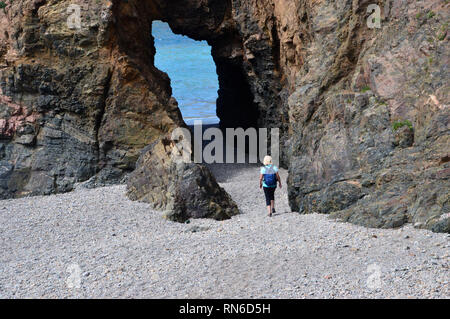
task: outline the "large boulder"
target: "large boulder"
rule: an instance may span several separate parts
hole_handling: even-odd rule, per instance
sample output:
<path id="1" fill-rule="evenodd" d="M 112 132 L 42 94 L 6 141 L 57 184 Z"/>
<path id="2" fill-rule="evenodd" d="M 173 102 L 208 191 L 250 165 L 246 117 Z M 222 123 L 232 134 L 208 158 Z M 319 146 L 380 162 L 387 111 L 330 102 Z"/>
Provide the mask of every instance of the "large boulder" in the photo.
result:
<path id="1" fill-rule="evenodd" d="M 198 164 L 175 160 L 172 153 L 175 146 L 171 140 L 163 138 L 145 148 L 137 163 L 136 170 L 128 177 L 127 194 L 130 199 L 150 203 L 154 209 L 166 211 L 165 215 L 169 220 L 183 222 L 191 218 L 211 218 L 217 220 L 228 219 L 239 213 L 238 207 L 225 190 L 220 187 L 211 173 L 206 167 Z"/>

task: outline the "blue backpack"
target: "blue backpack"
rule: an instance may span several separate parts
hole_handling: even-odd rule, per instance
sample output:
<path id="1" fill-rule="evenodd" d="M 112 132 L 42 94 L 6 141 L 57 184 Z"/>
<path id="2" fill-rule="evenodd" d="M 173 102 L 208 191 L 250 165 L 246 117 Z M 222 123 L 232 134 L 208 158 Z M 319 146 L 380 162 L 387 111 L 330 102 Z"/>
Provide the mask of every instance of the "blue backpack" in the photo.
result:
<path id="1" fill-rule="evenodd" d="M 265 174 L 263 174 L 264 179 L 264 183 L 269 187 L 276 187 L 277 185 L 277 179 L 275 169 L 274 171 L 273 167 L 268 167 L 266 166 L 265 170 Z"/>

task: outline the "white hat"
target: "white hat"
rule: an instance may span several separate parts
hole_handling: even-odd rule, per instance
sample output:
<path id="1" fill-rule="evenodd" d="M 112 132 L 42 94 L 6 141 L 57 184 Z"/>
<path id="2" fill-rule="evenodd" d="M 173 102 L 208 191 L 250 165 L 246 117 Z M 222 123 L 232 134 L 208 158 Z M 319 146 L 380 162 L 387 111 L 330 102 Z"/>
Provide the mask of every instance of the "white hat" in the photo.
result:
<path id="1" fill-rule="evenodd" d="M 264 163 L 264 165 L 268 165 L 272 164 L 272 157 L 268 155 L 264 157 L 263 165 Z"/>

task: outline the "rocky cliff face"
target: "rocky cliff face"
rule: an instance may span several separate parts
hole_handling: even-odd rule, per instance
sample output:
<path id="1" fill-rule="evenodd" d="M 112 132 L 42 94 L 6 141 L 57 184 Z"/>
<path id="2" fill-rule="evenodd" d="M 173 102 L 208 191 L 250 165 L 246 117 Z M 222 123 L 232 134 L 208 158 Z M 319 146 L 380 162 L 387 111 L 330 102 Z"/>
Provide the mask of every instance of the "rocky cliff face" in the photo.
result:
<path id="1" fill-rule="evenodd" d="M 94 176 L 96 182 L 117 181 L 134 169 L 140 150 L 166 132 L 182 123 L 181 115 L 171 94 L 169 78 L 152 65 L 153 47 L 151 39 L 139 30 L 149 27 L 144 22 L 133 21 L 125 9 L 115 8 L 111 2 L 75 1 L 9 1 L 4 11 L 0 10 L 2 25 L 0 44 L 2 48 L 0 82 L 1 95 L 0 112 L 0 197 L 5 197 L 52 193 L 71 190 L 74 183 L 84 181 Z M 81 6 L 81 29 L 69 28 L 67 9 L 72 2 Z M 134 34 L 135 40 L 131 39 L 127 34 Z M 141 40 L 139 47 L 133 46 Z"/>
<path id="2" fill-rule="evenodd" d="M 210 42 L 220 81 L 218 114 L 224 127 L 280 127 L 282 131 L 283 164 L 289 168 L 289 202 L 294 211 L 329 213 L 344 220 L 372 227 L 397 227 L 406 222 L 437 231 L 449 231 L 449 179 L 448 36 L 449 4 L 442 0 L 415 1 L 409 0 L 374 1 L 276 0 L 220 0 L 72 1 L 6 0 L 6 9 L 0 12 L 0 197 L 8 197 L 69 191 L 75 183 L 91 179 L 92 185 L 119 181 L 134 169 L 141 150 L 184 124 L 171 91 L 168 77 L 153 66 L 154 49 L 151 33 L 151 21 L 159 20 L 167 21 L 175 32 Z M 374 2 L 381 7 L 381 28 L 367 28 L 367 6 Z M 81 29 L 70 29 L 67 24 L 69 4 L 79 4 L 81 8 Z"/>
<path id="3" fill-rule="evenodd" d="M 305 62 L 297 75 L 295 88 L 288 101 L 290 122 L 289 193 L 291 207 L 298 211 L 330 213 L 346 221 L 373 227 L 398 227 L 406 222 L 437 231 L 449 231 L 449 174 L 448 153 L 449 147 L 448 52 L 447 25 L 450 7 L 443 1 L 387 1 L 378 3 L 383 9 L 380 29 L 368 29 L 366 25 L 368 1 L 341 1 L 337 3 L 318 1 L 307 9 L 310 32 L 309 40 L 305 44 Z"/>

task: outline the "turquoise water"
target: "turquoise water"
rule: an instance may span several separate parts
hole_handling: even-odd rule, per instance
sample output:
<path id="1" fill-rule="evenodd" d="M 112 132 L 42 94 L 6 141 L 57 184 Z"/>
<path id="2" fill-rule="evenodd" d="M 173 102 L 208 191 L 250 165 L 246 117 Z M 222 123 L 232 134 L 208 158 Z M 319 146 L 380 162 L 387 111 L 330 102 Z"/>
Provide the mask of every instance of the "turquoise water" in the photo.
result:
<path id="1" fill-rule="evenodd" d="M 197 119 L 203 120 L 203 124 L 214 124 L 220 122 L 216 115 L 216 108 L 217 92 L 219 87 L 215 64 L 211 55 L 211 48 L 206 41 L 196 41 L 184 36 L 173 34 L 168 24 L 158 21 L 154 21 L 152 33 L 155 40 L 156 53 L 155 60 L 155 66 L 169 75 L 174 96 L 178 102 L 185 121 L 188 125 L 193 124 L 193 121 Z"/>

